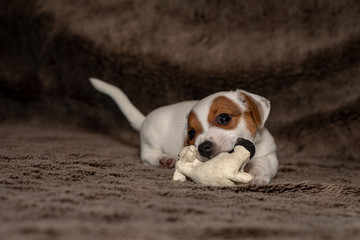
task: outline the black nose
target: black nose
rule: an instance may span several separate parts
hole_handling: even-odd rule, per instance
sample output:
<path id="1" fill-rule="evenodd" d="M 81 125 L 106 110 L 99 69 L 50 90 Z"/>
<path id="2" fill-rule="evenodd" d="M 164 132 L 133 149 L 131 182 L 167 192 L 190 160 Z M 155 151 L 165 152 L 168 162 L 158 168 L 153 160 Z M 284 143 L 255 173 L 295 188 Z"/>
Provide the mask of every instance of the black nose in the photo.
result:
<path id="1" fill-rule="evenodd" d="M 201 143 L 198 148 L 199 153 L 203 156 L 209 158 L 210 158 L 210 156 L 213 150 L 213 146 L 212 142 L 208 141 L 204 141 L 206 142 Z"/>

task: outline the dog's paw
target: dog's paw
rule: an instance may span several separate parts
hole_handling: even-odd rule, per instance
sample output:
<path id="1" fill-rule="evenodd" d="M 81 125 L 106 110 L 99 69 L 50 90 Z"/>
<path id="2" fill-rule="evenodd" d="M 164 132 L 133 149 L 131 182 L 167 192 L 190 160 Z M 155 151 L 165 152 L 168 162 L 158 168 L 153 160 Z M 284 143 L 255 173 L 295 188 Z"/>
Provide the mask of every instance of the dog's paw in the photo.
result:
<path id="1" fill-rule="evenodd" d="M 270 183 L 270 175 L 265 173 L 262 170 L 258 169 L 254 168 L 256 169 L 251 169 L 249 172 L 253 178 L 251 182 L 252 185 L 266 185 Z"/>
<path id="2" fill-rule="evenodd" d="M 160 167 L 163 168 L 174 168 L 176 160 L 173 158 L 168 157 L 164 157 L 160 159 Z"/>

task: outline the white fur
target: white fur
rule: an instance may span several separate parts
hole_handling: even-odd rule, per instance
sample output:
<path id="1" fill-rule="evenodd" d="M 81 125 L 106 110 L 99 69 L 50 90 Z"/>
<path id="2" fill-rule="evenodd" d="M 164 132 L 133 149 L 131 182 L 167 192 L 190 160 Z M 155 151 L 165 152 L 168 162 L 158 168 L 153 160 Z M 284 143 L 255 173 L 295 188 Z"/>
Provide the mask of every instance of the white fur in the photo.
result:
<path id="1" fill-rule="evenodd" d="M 219 92 L 209 96 L 199 101 L 187 101 L 162 107 L 155 110 L 145 117 L 136 107 L 134 107 L 127 97 L 121 90 L 114 86 L 97 79 L 91 78 L 90 81 L 97 90 L 110 96 L 116 103 L 134 128 L 140 132 L 141 142 L 141 159 L 144 164 L 158 166 L 161 159 L 176 159 L 184 144 L 187 132 L 187 116 L 191 110 L 195 113 L 201 123 L 204 132 L 196 137 L 195 145 L 196 149 L 204 140 L 211 140 L 214 144 L 215 151 L 212 157 L 219 153 L 231 150 L 239 137 L 245 138 L 251 140 L 255 145 L 256 149 L 256 153 L 250 163 L 246 166 L 245 170 L 253 176 L 253 182 L 257 184 L 266 184 L 276 175 L 278 167 L 278 161 L 276 155 L 276 146 L 273 138 L 266 128 L 263 127 L 270 111 L 270 102 L 266 99 L 260 96 L 241 90 L 226 92 Z M 249 111 L 248 103 L 240 96 L 240 93 L 245 94 L 253 100 L 261 113 L 262 123 L 255 137 L 251 135 L 245 124 L 243 119 L 240 120 L 238 127 L 232 130 L 226 130 L 209 125 L 207 118 L 212 101 L 219 96 L 226 96 L 238 105 L 242 112 Z"/>
<path id="2" fill-rule="evenodd" d="M 141 141 L 141 159 L 144 164 L 157 166 L 162 158 L 176 159 L 180 151 L 184 145 L 184 141 L 186 134 L 184 130 L 187 124 L 187 115 L 191 109 L 198 101 L 188 101 L 162 107 L 151 112 L 145 119 L 141 127 L 140 133 Z"/>
<path id="3" fill-rule="evenodd" d="M 91 78 L 89 79 L 94 88 L 103 93 L 106 94 L 112 98 L 126 117 L 129 121 L 132 127 L 138 131 L 140 130 L 142 122 L 143 122 L 145 118 L 143 114 L 136 108 L 133 105 L 125 94 L 118 88 L 112 85 L 95 78 Z"/>
<path id="4" fill-rule="evenodd" d="M 256 149 L 256 153 L 245 169 L 248 172 L 253 176 L 253 183 L 258 184 L 266 184 L 270 182 L 270 179 L 276 176 L 278 168 L 278 160 L 276 154 L 276 145 L 274 139 L 267 129 L 263 127 L 270 111 L 270 102 L 266 99 L 258 95 L 241 90 L 236 91 L 222 92 L 211 95 L 201 100 L 192 110 L 197 116 L 203 128 L 203 133 L 197 136 L 194 144 L 196 148 L 204 141 L 209 141 L 213 142 L 214 153 L 209 157 L 213 157 L 222 152 L 227 152 L 232 150 L 238 138 L 244 138 L 253 142 Z M 246 126 L 245 121 L 242 117 L 236 129 L 231 130 L 227 130 L 214 126 L 210 126 L 207 120 L 209 109 L 214 99 L 219 96 L 225 96 L 237 104 L 242 112 L 250 111 L 247 101 L 238 94 L 240 93 L 245 94 L 253 99 L 261 114 L 261 125 L 255 136 L 251 136 L 250 132 Z"/>

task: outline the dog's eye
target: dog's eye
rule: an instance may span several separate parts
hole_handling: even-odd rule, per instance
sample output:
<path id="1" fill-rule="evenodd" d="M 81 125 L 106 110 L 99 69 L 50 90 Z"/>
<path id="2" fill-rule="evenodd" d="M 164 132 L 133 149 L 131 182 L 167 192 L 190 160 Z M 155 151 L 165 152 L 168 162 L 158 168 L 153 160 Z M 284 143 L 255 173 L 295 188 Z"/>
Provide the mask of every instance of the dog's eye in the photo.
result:
<path id="1" fill-rule="evenodd" d="M 188 136 L 189 140 L 193 140 L 196 134 L 195 130 L 194 129 L 190 129 L 188 132 Z"/>
<path id="2" fill-rule="evenodd" d="M 217 118 L 217 123 L 221 125 L 225 125 L 229 123 L 231 120 L 231 116 L 228 114 L 222 113 L 224 114 L 220 114 Z"/>

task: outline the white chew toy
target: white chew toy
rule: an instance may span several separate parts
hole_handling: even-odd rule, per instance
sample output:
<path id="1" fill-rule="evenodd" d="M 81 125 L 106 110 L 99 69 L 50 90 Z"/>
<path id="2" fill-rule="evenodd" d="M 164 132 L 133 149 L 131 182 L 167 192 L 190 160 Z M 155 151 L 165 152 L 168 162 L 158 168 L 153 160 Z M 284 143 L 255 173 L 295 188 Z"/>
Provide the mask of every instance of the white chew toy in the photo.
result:
<path id="1" fill-rule="evenodd" d="M 173 176 L 173 180 L 178 181 L 185 181 L 187 176 L 195 182 L 210 186 L 235 186 L 241 183 L 247 183 L 252 180 L 252 176 L 248 173 L 244 172 L 244 167 L 250 160 L 250 152 L 242 146 L 235 146 L 233 153 L 222 153 L 210 160 L 205 162 L 199 161 L 196 157 L 198 153 L 196 148 L 193 145 L 184 147 L 180 153 L 175 166 L 175 171 Z"/>

